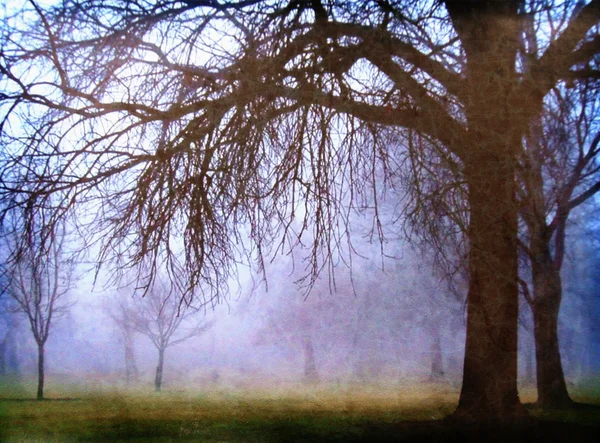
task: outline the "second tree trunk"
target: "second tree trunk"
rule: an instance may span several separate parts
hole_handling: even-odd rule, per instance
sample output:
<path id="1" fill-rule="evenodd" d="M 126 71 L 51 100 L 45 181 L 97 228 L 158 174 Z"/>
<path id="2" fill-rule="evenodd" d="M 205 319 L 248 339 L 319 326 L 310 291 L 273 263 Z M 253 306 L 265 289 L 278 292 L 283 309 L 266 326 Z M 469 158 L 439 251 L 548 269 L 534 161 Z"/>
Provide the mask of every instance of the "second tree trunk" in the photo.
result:
<path id="1" fill-rule="evenodd" d="M 155 382 L 155 389 L 157 392 L 161 390 L 162 386 L 163 369 L 164 363 L 164 358 L 165 350 L 163 349 L 159 349 L 159 355 L 158 364 L 156 369 Z"/>

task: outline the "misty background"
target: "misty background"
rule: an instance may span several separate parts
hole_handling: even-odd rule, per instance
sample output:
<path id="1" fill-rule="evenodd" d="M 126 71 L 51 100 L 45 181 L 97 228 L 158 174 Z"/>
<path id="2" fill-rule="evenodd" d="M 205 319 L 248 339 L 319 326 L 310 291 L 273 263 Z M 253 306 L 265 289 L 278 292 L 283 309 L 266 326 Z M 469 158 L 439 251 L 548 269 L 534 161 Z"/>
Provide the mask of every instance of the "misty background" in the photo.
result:
<path id="1" fill-rule="evenodd" d="M 466 284 L 457 276 L 446 276 L 432 264 L 432 258 L 413 245 L 395 238 L 382 244 L 369 236 L 368 223 L 363 223 L 365 229 L 351 234 L 356 253 L 340 257 L 333 273 L 325 272 L 314 282 L 303 280 L 308 250 L 299 247 L 292 254 L 279 253 L 266 265 L 264 278 L 255 270 L 239 267 L 237 279 L 230 281 L 230 293 L 215 305 L 181 307 L 186 316 L 173 337 L 183 341 L 166 349 L 162 385 L 164 390 L 243 389 L 294 386 L 331 386 L 341 388 L 353 383 L 384 385 L 433 381 L 446 383 L 456 389 L 460 388 L 465 338 L 465 304 Z M 65 312 L 54 321 L 45 350 L 47 386 L 51 391 L 55 385 L 79 385 L 91 390 L 121 389 L 125 386 L 153 390 L 158 356 L 157 348 L 148 337 L 136 330 L 130 330 L 129 346 L 123 334 L 123 325 L 135 323 L 130 316 L 150 301 L 131 286 L 110 284 L 109 270 L 101 270 L 94 285 L 94 270 L 83 262 L 76 266 L 73 287 L 67 295 Z M 567 258 L 563 269 L 564 295 L 560 316 L 559 335 L 567 383 L 572 387 L 585 384 L 600 373 L 600 284 L 597 271 L 600 264 L 599 236 L 593 212 L 590 204 L 578 212 L 570 225 Z M 26 318 L 12 309 L 10 296 L 0 298 L 0 374 L 6 379 L 32 383 L 36 378 L 37 352 Z M 535 353 L 530 309 L 523 299 L 519 322 L 519 381 L 522 386 L 535 384 Z M 159 297 L 180 301 L 176 294 L 169 295 L 166 290 Z M 135 310 L 127 312 L 120 310 L 123 302 Z M 129 322 L 116 319 L 121 312 Z"/>

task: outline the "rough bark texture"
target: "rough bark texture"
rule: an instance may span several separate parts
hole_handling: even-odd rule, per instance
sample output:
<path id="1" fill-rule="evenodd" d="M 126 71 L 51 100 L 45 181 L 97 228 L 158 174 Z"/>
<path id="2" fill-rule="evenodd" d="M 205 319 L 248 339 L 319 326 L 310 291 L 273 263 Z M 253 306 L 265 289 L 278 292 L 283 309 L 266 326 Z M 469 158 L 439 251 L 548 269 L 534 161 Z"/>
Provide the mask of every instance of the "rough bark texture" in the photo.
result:
<path id="1" fill-rule="evenodd" d="M 165 349 L 159 349 L 159 355 L 158 364 L 156 369 L 155 382 L 155 388 L 156 392 L 161 391 L 162 385 L 163 370 Z"/>
<path id="2" fill-rule="evenodd" d="M 470 245 L 469 260 L 470 281 L 468 295 L 466 345 L 462 388 L 455 418 L 464 420 L 499 421 L 510 420 L 525 414 L 517 390 L 518 262 L 517 248 L 518 212 L 515 195 L 516 160 L 523 133 L 521 110 L 513 107 L 513 92 L 518 82 L 515 71 L 515 64 L 518 45 L 517 1 L 487 2 L 485 6 L 477 2 L 446 2 L 467 57 L 467 93 L 469 97 L 465 109 L 469 134 L 463 162 L 469 195 L 470 221 L 468 236 Z"/>
<path id="3" fill-rule="evenodd" d="M 42 400 L 44 397 L 44 376 L 45 378 L 44 369 L 44 343 L 38 343 L 38 377 L 37 396 L 37 400 Z"/>
<path id="4" fill-rule="evenodd" d="M 534 334 L 536 346 L 536 357 L 538 402 L 539 406 L 554 407 L 561 407 L 573 405 L 569 395 L 565 381 L 560 352 L 558 333 L 558 318 L 562 296 L 562 286 L 560 272 L 553 263 L 549 249 L 533 263 L 532 270 L 534 286 L 534 303 L 533 307 L 534 327 Z"/>
<path id="5" fill-rule="evenodd" d="M 480 181 L 470 184 L 471 215 L 470 234 L 470 279 L 467 314 L 467 336 L 462 389 L 456 415 L 461 418 L 475 419 L 506 420 L 524 413 L 517 392 L 517 327 L 518 305 L 516 232 L 516 211 L 510 188 L 512 169 L 507 165 L 504 171 L 496 170 L 494 161 L 479 163 Z"/>

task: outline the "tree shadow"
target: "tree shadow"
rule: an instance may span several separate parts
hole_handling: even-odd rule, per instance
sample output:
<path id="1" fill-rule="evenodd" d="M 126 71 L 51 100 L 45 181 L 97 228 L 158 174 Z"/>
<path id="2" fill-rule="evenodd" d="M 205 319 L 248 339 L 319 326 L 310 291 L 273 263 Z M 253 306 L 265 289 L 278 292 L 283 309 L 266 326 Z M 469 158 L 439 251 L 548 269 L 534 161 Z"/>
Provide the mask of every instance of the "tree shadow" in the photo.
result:
<path id="1" fill-rule="evenodd" d="M 600 427 L 528 418 L 509 425 L 505 424 L 473 424 L 461 423 L 448 419 L 432 421 L 400 421 L 396 423 L 385 423 L 369 422 L 354 426 L 343 431 L 325 432 L 320 433 L 309 426 L 300 426 L 296 423 L 279 424 L 270 429 L 263 435 L 264 441 L 309 441 L 332 442 L 412 442 L 416 441 L 443 442 L 457 441 L 464 442 L 520 442 L 525 443 L 540 442 L 596 442 Z"/>
<path id="2" fill-rule="evenodd" d="M 572 409 L 576 411 L 585 411 L 596 412 L 600 412 L 600 404 L 594 404 L 584 403 L 574 402 L 572 405 Z"/>

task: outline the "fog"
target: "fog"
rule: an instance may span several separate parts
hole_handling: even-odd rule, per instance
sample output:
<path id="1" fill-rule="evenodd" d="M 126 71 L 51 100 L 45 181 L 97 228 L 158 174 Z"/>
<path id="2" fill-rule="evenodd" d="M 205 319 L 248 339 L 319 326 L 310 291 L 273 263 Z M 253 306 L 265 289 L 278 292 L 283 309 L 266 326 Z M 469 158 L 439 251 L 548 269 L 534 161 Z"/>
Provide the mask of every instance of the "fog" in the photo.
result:
<path id="1" fill-rule="evenodd" d="M 353 254 L 351 267 L 340 261 L 331 274 L 325 270 L 310 289 L 301 282 L 303 258 L 307 251 L 299 248 L 292 254 L 279 254 L 266 266 L 265 274 L 241 270 L 237 279 L 230 282 L 230 291 L 214 306 L 207 306 L 192 313 L 190 309 L 173 339 L 190 337 L 166 349 L 162 390 L 200 392 L 213 389 L 275 389 L 289 387 L 325 386 L 344 388 L 358 384 L 387 386 L 435 381 L 456 389 L 460 388 L 465 337 L 465 283 L 454 279 L 454 290 L 449 289 L 448 281 L 433 266 L 430 258 L 402 240 L 386 244 L 384 257 L 377 241 L 370 242 L 358 235 L 355 244 L 360 254 Z M 157 348 L 148 337 L 136 331 L 131 334 L 131 353 L 128 360 L 125 340 L 119 325 L 111 315 L 123 300 L 147 303 L 132 288 L 107 285 L 108 277 L 102 272 L 94 285 L 93 275 L 79 266 L 79 278 L 68 295 L 69 307 L 53 324 L 45 350 L 47 383 L 50 395 L 56 387 L 77 386 L 93 391 L 128 389 L 153 391 L 158 355 Z M 598 255 L 588 237 L 576 232 L 571 237 L 569 258 L 564 270 L 564 296 L 560 322 L 561 349 L 566 378 L 570 386 L 583 385 L 600 371 L 600 334 L 597 322 L 600 306 L 596 274 Z M 25 385 L 34 383 L 37 373 L 37 351 L 25 317 L 5 310 L 1 315 L 2 372 Z M 519 377 L 522 386 L 535 385 L 535 357 L 529 308 L 522 302 L 519 331 Z"/>

